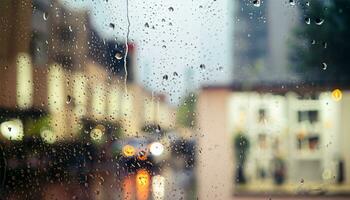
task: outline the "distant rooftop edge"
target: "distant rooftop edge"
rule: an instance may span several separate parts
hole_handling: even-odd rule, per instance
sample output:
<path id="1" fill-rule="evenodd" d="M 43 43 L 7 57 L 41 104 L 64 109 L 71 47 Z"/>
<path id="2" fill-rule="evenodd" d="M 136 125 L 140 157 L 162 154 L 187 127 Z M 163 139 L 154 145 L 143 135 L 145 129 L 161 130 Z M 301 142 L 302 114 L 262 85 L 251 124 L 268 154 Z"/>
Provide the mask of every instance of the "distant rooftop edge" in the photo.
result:
<path id="1" fill-rule="evenodd" d="M 213 85 L 203 86 L 201 90 L 219 90 L 242 91 L 252 91 L 265 93 L 270 92 L 268 93 L 273 93 L 284 94 L 289 92 L 304 93 L 309 93 L 327 91 L 331 91 L 335 89 L 346 90 L 350 90 L 350 81 L 344 82 L 335 82 L 315 81 L 309 82 L 306 81 L 302 82 L 289 83 L 277 82 L 258 82 L 254 83 L 234 82 L 230 84 L 224 85 Z"/>

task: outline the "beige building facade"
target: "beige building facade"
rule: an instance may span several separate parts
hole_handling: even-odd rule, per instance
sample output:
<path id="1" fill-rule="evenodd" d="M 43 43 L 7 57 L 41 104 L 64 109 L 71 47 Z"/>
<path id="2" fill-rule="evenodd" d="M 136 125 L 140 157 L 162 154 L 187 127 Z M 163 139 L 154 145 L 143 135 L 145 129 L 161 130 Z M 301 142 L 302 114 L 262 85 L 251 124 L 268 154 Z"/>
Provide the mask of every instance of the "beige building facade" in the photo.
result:
<path id="1" fill-rule="evenodd" d="M 260 87 L 242 89 L 235 87 L 211 87 L 205 88 L 200 92 L 197 109 L 198 115 L 198 162 L 197 166 L 198 182 L 198 190 L 201 199 L 231 199 L 233 194 L 242 192 L 259 193 L 267 192 L 271 194 L 280 192 L 294 195 L 300 185 L 300 179 L 306 184 L 304 189 L 321 188 L 333 194 L 350 191 L 350 159 L 348 145 L 350 139 L 348 122 L 350 109 L 350 93 L 348 89 L 339 87 L 340 95 L 333 92 L 338 88 L 312 87 L 308 86 L 288 87 Z M 238 185 L 235 180 L 235 158 L 234 137 L 240 132 L 244 132 L 249 140 L 250 146 L 244 172 L 247 179 L 245 186 Z M 284 181 L 281 187 L 274 183 L 273 164 L 275 158 L 282 159 L 285 165 Z M 264 170 L 265 166 L 265 177 L 262 178 L 259 170 Z M 339 187 L 332 187 L 337 183 Z"/>

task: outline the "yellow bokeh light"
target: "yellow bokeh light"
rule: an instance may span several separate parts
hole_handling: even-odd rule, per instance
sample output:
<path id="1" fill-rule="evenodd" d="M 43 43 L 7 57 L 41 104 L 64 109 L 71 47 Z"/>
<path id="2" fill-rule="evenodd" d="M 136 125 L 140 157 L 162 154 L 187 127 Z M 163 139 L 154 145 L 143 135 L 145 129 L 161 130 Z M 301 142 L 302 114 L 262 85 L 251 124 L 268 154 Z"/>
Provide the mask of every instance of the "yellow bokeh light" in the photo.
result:
<path id="1" fill-rule="evenodd" d="M 137 183 L 144 186 L 144 185 L 148 185 L 149 179 L 149 175 L 147 171 L 143 169 L 139 170 L 137 173 L 137 178 L 136 176 L 137 182 Z"/>
<path id="2" fill-rule="evenodd" d="M 150 181 L 150 176 L 147 170 L 143 169 L 141 169 L 137 171 L 136 179 L 136 183 L 137 199 L 140 200 L 145 200 L 149 199 L 149 193 L 150 187 L 149 189 Z"/>
<path id="3" fill-rule="evenodd" d="M 332 97 L 334 101 L 340 101 L 342 98 L 342 91 L 340 89 L 336 89 L 332 91 Z"/>
<path id="4" fill-rule="evenodd" d="M 122 150 L 124 156 L 126 157 L 130 157 L 135 155 L 135 148 L 133 146 L 129 145 L 125 145 Z"/>

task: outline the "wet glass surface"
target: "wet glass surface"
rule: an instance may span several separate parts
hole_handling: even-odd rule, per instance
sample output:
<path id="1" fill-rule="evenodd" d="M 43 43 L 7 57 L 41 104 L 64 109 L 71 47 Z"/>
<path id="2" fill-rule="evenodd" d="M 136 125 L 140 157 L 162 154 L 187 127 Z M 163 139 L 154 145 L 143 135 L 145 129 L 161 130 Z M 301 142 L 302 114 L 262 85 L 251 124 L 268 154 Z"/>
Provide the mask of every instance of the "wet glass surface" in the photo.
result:
<path id="1" fill-rule="evenodd" d="M 50 199 L 136 199 L 140 200 L 187 199 L 348 199 L 350 195 L 350 124 L 350 77 L 348 53 L 350 49 L 350 1 L 346 0 L 220 0 L 176 1 L 154 0 L 145 1 L 125 0 L 15 0 L 1 0 L 0 5 L 0 199 L 14 200 L 21 199 L 45 200 Z"/>

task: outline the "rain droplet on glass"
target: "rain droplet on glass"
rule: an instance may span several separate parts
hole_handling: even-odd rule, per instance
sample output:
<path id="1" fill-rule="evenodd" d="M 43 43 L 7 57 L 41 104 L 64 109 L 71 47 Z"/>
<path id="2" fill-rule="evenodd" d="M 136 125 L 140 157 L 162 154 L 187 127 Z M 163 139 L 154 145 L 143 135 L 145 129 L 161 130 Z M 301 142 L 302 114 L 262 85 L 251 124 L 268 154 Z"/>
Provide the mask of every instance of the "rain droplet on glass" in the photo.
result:
<path id="1" fill-rule="evenodd" d="M 45 12 L 43 14 L 43 19 L 46 21 L 48 18 L 48 14 L 49 13 Z"/>
<path id="2" fill-rule="evenodd" d="M 123 57 L 123 56 L 121 52 L 117 52 L 115 55 L 115 57 L 117 60 L 121 60 Z"/>
<path id="3" fill-rule="evenodd" d="M 315 24 L 318 25 L 322 25 L 324 23 L 324 19 L 320 18 L 316 18 L 315 20 Z"/>
<path id="4" fill-rule="evenodd" d="M 173 10 L 174 12 L 174 8 L 173 7 L 169 7 L 168 10 L 172 12 Z"/>
<path id="5" fill-rule="evenodd" d="M 72 98 L 70 95 L 67 95 L 66 104 L 69 104 L 71 102 Z"/>
<path id="6" fill-rule="evenodd" d="M 325 70 L 326 70 L 328 66 L 327 65 L 324 61 L 322 64 L 322 69 Z"/>
<path id="7" fill-rule="evenodd" d="M 113 30 L 115 28 L 115 24 L 114 23 L 110 23 L 109 25 Z"/>
<path id="8" fill-rule="evenodd" d="M 323 42 L 323 46 L 326 50 L 327 46 L 327 42 Z"/>
<path id="9" fill-rule="evenodd" d="M 310 23 L 311 25 L 311 19 L 308 17 L 305 18 L 305 23 L 309 25 Z"/>
<path id="10" fill-rule="evenodd" d="M 260 7 L 261 3 L 261 1 L 259 0 L 254 0 L 253 3 L 254 6 L 256 7 Z"/>

